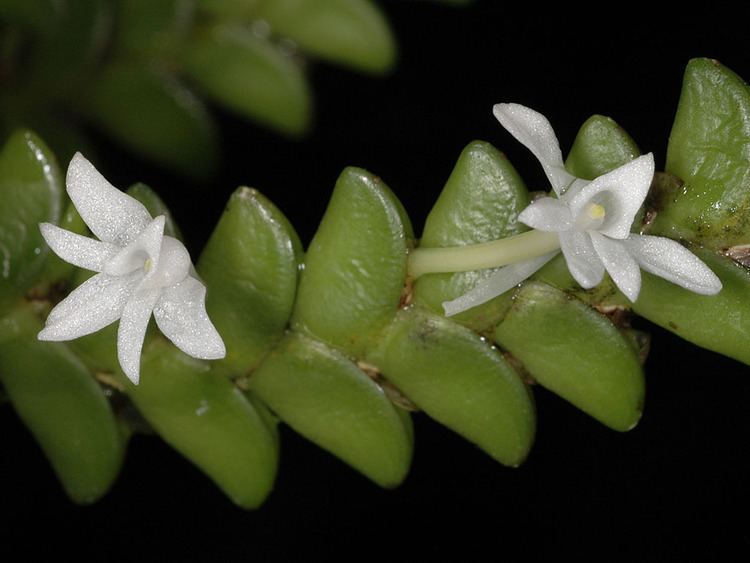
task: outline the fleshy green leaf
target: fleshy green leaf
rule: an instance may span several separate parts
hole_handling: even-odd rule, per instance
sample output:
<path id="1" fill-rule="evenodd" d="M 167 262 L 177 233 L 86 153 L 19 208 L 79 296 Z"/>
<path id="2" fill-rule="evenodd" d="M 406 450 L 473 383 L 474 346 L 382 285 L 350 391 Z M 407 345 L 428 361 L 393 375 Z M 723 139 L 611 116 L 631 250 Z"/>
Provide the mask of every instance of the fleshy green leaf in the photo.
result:
<path id="1" fill-rule="evenodd" d="M 361 169 L 347 168 L 341 173 L 324 217 L 307 251 L 292 322 L 295 328 L 360 357 L 365 349 L 393 317 L 399 305 L 405 281 L 408 241 L 411 237 L 411 227 L 405 221 L 400 203 L 380 179 Z"/>
<path id="2" fill-rule="evenodd" d="M 584 122 L 577 135 L 566 161 L 566 169 L 572 174 L 580 178 L 592 180 L 632 160 L 640 155 L 640 151 L 631 137 L 611 118 L 599 115 L 594 115 Z"/>
<path id="3" fill-rule="evenodd" d="M 240 187 L 231 197 L 223 214 L 199 260 L 197 269 L 208 288 L 206 305 L 208 313 L 224 340 L 227 350 L 227 358 L 213 363 L 215 367 L 221 366 L 235 374 L 251 371 L 282 337 L 292 311 L 297 286 L 298 264 L 301 259 L 301 245 L 294 230 L 280 211 L 268 200 L 255 190 Z"/>
<path id="4" fill-rule="evenodd" d="M 532 445 L 535 428 L 535 413 L 530 393 L 516 372 L 492 346 L 471 331 L 446 319 L 415 308 L 400 311 L 375 351 L 369 354 L 367 359 L 381 370 L 384 377 L 408 397 L 418 408 L 479 446 L 491 456 L 506 465 L 517 466 L 524 460 Z"/>
<path id="5" fill-rule="evenodd" d="M 255 14 L 269 23 L 273 33 L 291 39 L 304 50 L 317 56 L 362 70 L 377 73 L 385 72 L 393 66 L 396 54 L 395 40 L 386 19 L 376 5 L 369 0 L 275 0 L 261 2 Z"/>
<path id="6" fill-rule="evenodd" d="M 503 321 L 495 330 L 495 340 L 521 362 L 538 383 L 559 395 L 612 429 L 626 431 L 634 427 L 642 414 L 644 395 L 644 381 L 641 366 L 633 346 L 606 317 L 587 305 L 545 284 L 538 282 L 527 282 L 514 295 L 513 305 Z"/>
<path id="7" fill-rule="evenodd" d="M 104 392 L 78 358 L 62 344 L 38 341 L 36 335 L 42 327 L 41 322 L 28 309 L 19 309 L 4 320 L 4 337 L 0 337 L 0 379 L 16 411 L 39 443 L 70 497 L 77 503 L 92 503 L 108 491 L 118 473 L 124 454 L 124 440 Z M 8 334 L 8 323 L 13 325 L 13 336 Z"/>
<path id="8" fill-rule="evenodd" d="M 311 116 L 312 97 L 303 72 L 297 62 L 270 43 L 242 26 L 216 26 L 196 35 L 189 40 L 181 54 L 184 71 L 205 93 L 234 111 L 290 135 L 298 136 L 308 129 Z"/>
<path id="9" fill-rule="evenodd" d="M 750 238 L 750 163 L 750 90 L 741 78 L 714 60 L 694 59 L 687 66 L 680 100 L 668 147 L 666 169 L 684 182 L 680 189 L 662 196 L 656 219 L 651 226 L 650 233 L 675 238 L 684 238 L 714 249 L 747 243 Z"/>
<path id="10" fill-rule="evenodd" d="M 169 73 L 143 64 L 119 62 L 110 64 L 100 73 L 90 89 L 86 111 L 99 127 L 133 150 L 182 174 L 207 178 L 216 170 L 218 159 L 218 142 L 214 124 L 202 102 L 187 88 Z"/>
<path id="11" fill-rule="evenodd" d="M 396 487 L 405 477 L 409 469 L 412 452 L 412 437 L 409 418 L 402 416 L 377 385 L 351 361 L 323 344 L 299 334 L 290 333 L 249 379 L 250 387 L 282 420 L 308 439 L 332 453 L 383 487 Z"/>
<path id="12" fill-rule="evenodd" d="M 278 439 L 266 413 L 256 409 L 230 381 L 221 376 L 209 373 L 209 365 L 185 355 L 161 338 L 154 338 L 147 346 L 142 359 L 140 384 L 135 386 L 127 382 L 126 391 L 140 412 L 162 438 L 202 470 L 238 505 L 245 508 L 256 508 L 263 502 L 273 487 L 278 461 Z"/>
<path id="13" fill-rule="evenodd" d="M 0 235 L 0 294 L 22 293 L 38 280 L 50 251 L 42 237 L 38 225 L 42 222 L 58 223 L 62 212 L 63 188 L 56 160 L 45 144 L 31 132 L 22 130 L 13 134 L 0 152 Z"/>

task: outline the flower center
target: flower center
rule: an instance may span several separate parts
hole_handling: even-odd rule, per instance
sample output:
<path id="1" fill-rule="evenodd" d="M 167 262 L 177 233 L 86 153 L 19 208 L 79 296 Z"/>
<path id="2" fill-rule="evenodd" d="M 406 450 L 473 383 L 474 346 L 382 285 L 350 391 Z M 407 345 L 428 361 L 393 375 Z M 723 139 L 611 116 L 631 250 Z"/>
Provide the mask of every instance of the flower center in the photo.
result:
<path id="1" fill-rule="evenodd" d="M 599 219 L 603 219 L 606 215 L 606 211 L 605 207 L 599 204 L 595 203 L 591 203 L 587 205 L 586 210 L 587 215 L 592 219 L 596 220 Z"/>
<path id="2" fill-rule="evenodd" d="M 150 257 L 148 259 L 147 257 L 144 263 L 143 268 L 145 272 L 149 272 L 151 269 L 152 265 L 152 261 Z"/>

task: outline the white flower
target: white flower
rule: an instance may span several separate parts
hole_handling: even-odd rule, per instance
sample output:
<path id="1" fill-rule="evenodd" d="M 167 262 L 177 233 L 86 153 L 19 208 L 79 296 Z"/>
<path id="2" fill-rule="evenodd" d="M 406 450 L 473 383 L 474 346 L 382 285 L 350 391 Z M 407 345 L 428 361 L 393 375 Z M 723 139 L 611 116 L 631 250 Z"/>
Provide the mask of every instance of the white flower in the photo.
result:
<path id="1" fill-rule="evenodd" d="M 152 312 L 159 328 L 179 349 L 196 358 L 217 359 L 225 356 L 225 345 L 205 312 L 205 286 L 190 274 L 193 270 L 189 254 L 181 242 L 164 234 L 165 216 L 152 217 L 141 203 L 112 186 L 81 154 L 77 153 L 73 158 L 67 172 L 67 191 L 78 212 L 98 240 L 78 235 L 48 223 L 40 224 L 40 230 L 45 240 L 59 257 L 72 264 L 98 273 L 77 288 L 50 312 L 45 327 L 38 335 L 39 340 L 65 341 L 95 332 L 120 319 L 118 331 L 118 358 L 124 373 L 137 385 L 139 378 L 140 356 L 146 331 Z"/>
<path id="2" fill-rule="evenodd" d="M 654 156 L 649 153 L 591 181 L 577 178 L 565 170 L 558 141 L 548 120 L 538 112 L 517 104 L 496 104 L 493 113 L 503 126 L 535 155 L 542 165 L 557 197 L 545 197 L 535 200 L 519 214 L 518 220 L 537 230 L 558 234 L 560 247 L 572 277 L 584 288 L 592 288 L 601 282 L 606 269 L 615 284 L 631 302 L 636 302 L 641 286 L 640 268 L 699 294 L 712 295 L 720 292 L 722 284 L 716 275 L 699 259 L 679 243 L 668 238 L 630 234 L 631 225 L 648 192 L 654 173 Z M 485 302 L 510 289 L 534 273 L 558 253 L 553 252 L 533 259 L 503 267 L 465 295 L 443 304 L 447 314 L 452 315 Z"/>

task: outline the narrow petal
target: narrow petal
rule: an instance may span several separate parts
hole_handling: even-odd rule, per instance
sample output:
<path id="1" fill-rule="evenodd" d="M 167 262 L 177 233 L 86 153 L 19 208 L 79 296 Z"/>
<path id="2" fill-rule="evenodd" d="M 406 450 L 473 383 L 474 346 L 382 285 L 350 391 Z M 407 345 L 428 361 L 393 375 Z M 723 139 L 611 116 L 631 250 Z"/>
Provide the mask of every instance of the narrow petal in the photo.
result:
<path id="1" fill-rule="evenodd" d="M 706 264 L 681 244 L 668 238 L 633 234 L 622 242 L 643 269 L 693 292 L 704 295 L 715 295 L 721 290 L 722 284 L 720 280 Z"/>
<path id="2" fill-rule="evenodd" d="M 572 216 L 566 204 L 559 200 L 551 197 L 542 197 L 529 204 L 518 216 L 519 221 L 535 229 L 550 232 L 556 232 L 568 230 L 572 227 Z"/>
<path id="3" fill-rule="evenodd" d="M 118 337 L 117 346 L 119 363 L 125 374 L 134 384 L 138 385 L 141 353 L 146 332 L 153 309 L 160 295 L 158 288 L 144 291 L 136 291 L 127 302 L 123 310 L 118 329 Z"/>
<path id="4" fill-rule="evenodd" d="M 38 335 L 38 339 L 58 341 L 69 340 L 95 332 L 107 326 L 119 318 L 125 305 L 140 277 L 135 275 L 116 277 L 101 273 L 92 277 L 76 289 L 50 312 L 45 328 Z"/>
<path id="5" fill-rule="evenodd" d="M 154 310 L 155 319 L 161 331 L 179 348 L 187 354 L 200 359 L 218 359 L 224 357 L 226 353 L 223 341 L 208 317 L 205 308 L 205 300 L 206 288 L 196 278 L 188 277 L 177 285 L 165 288 Z"/>
<path id="6" fill-rule="evenodd" d="M 584 288 L 589 289 L 599 284 L 602 280 L 605 269 L 593 245 L 591 238 L 587 232 L 572 231 L 560 233 L 560 244 L 569 270 L 574 279 Z"/>
<path id="7" fill-rule="evenodd" d="M 513 288 L 536 272 L 558 253 L 554 252 L 530 260 L 506 266 L 501 268 L 489 277 L 481 282 L 467 293 L 453 300 L 444 302 L 443 306 L 446 316 L 452 316 L 487 302 Z"/>
<path id="8" fill-rule="evenodd" d="M 141 203 L 112 186 L 81 153 L 76 153 L 69 166 L 66 180 L 68 193 L 77 210 L 92 232 L 103 241 L 125 246 L 141 232 L 151 220 L 151 216 Z"/>
<path id="9" fill-rule="evenodd" d="M 565 190 L 576 178 L 565 170 L 561 152 L 558 140 L 550 123 L 543 115 L 522 105 L 504 103 L 494 105 L 493 112 L 503 127 L 532 152 L 541 163 L 554 190 L 558 195 L 562 194 Z"/>
<path id="10" fill-rule="evenodd" d="M 631 302 L 635 302 L 639 294 L 641 283 L 641 277 L 639 265 L 629 252 L 622 241 L 610 238 L 595 232 L 590 233 L 593 245 L 603 264 L 615 284 L 620 290 Z"/>
<path id="11" fill-rule="evenodd" d="M 654 156 L 650 153 L 637 158 L 614 170 L 597 178 L 574 193 L 572 191 L 567 198 L 571 212 L 574 218 L 585 212 L 588 205 L 594 203 L 601 205 L 605 208 L 606 214 L 602 225 L 596 230 L 612 238 L 623 239 L 627 237 L 634 219 L 648 192 L 654 175 Z"/>
<path id="12" fill-rule="evenodd" d="M 76 234 L 49 223 L 41 223 L 40 228 L 41 234 L 50 247 L 62 260 L 79 267 L 101 273 L 105 263 L 115 255 L 120 249 L 115 245 Z"/>
<path id="13" fill-rule="evenodd" d="M 104 271 L 111 275 L 123 275 L 144 267 L 148 261 L 146 269 L 151 276 L 157 268 L 160 256 L 161 247 L 164 236 L 165 216 L 161 215 L 151 221 L 134 240 L 114 256 L 105 266 Z"/>

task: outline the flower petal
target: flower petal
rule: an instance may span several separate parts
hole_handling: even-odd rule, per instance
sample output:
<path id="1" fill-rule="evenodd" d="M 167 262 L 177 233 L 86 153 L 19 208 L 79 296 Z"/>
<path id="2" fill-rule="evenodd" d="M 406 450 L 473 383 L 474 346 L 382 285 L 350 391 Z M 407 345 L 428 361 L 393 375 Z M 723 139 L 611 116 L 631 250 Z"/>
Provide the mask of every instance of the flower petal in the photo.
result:
<path id="1" fill-rule="evenodd" d="M 443 306 L 446 316 L 452 316 L 484 303 L 511 289 L 532 275 L 554 257 L 558 253 L 557 251 L 530 260 L 509 265 L 501 268 L 480 283 L 467 293 L 453 300 L 444 302 Z"/>
<path id="2" fill-rule="evenodd" d="M 576 178 L 565 170 L 559 143 L 552 127 L 548 120 L 541 114 L 527 107 L 517 104 L 496 104 L 493 108 L 493 113 L 503 127 L 532 152 L 541 163 L 554 190 L 559 195 L 563 194 L 565 190 Z"/>
<path id="3" fill-rule="evenodd" d="M 77 210 L 92 232 L 103 241 L 125 246 L 135 238 L 151 220 L 151 216 L 141 203 L 112 186 L 95 168 L 92 164 L 79 153 L 75 153 L 68 168 L 66 181 L 68 193 Z"/>
<path id="4" fill-rule="evenodd" d="M 542 197 L 529 204 L 518 216 L 519 221 L 535 229 L 550 232 L 556 232 L 568 230 L 572 227 L 572 216 L 566 204 L 558 199 L 550 197 Z"/>
<path id="5" fill-rule="evenodd" d="M 40 223 L 40 230 L 43 237 L 52 250 L 63 260 L 76 266 L 101 273 L 105 263 L 119 251 L 119 247 L 112 244 L 76 234 L 49 223 Z"/>
<path id="6" fill-rule="evenodd" d="M 146 332 L 153 309 L 160 296 L 158 288 L 142 291 L 136 291 L 127 302 L 123 310 L 118 329 L 118 338 L 117 347 L 119 363 L 125 374 L 136 386 L 139 381 L 139 372 L 141 353 Z"/>
<path id="7" fill-rule="evenodd" d="M 165 216 L 161 215 L 151 221 L 131 243 L 121 250 L 111 259 L 107 263 L 104 268 L 105 272 L 111 275 L 123 275 L 144 267 L 147 261 L 150 261 L 146 278 L 150 276 L 157 270 L 162 243 L 164 236 Z"/>
<path id="8" fill-rule="evenodd" d="M 713 295 L 718 293 L 722 287 L 721 281 L 707 265 L 691 252 L 676 241 L 662 237 L 633 234 L 622 242 L 643 269 L 693 292 L 704 295 Z"/>
<path id="9" fill-rule="evenodd" d="M 560 244 L 569 270 L 574 279 L 584 288 L 589 289 L 599 284 L 602 280 L 605 268 L 594 247 L 588 232 L 570 231 L 559 233 Z"/>
<path id="10" fill-rule="evenodd" d="M 165 289 L 154 310 L 154 316 L 161 331 L 180 349 L 191 356 L 202 359 L 216 359 L 223 358 L 226 353 L 223 341 L 208 317 L 205 308 L 205 299 L 206 289 L 204 285 L 194 278 L 188 276 L 183 282 Z"/>
<path id="11" fill-rule="evenodd" d="M 635 302 L 639 294 L 641 283 L 641 277 L 639 265 L 631 255 L 622 241 L 609 238 L 596 232 L 591 232 L 590 234 L 593 245 L 603 264 L 615 284 L 631 302 Z"/>
<path id="12" fill-rule="evenodd" d="M 38 339 L 58 341 L 69 340 L 95 332 L 107 326 L 119 318 L 127 301 L 140 278 L 139 273 L 128 276 L 111 276 L 101 273 L 92 277 L 77 288 L 64 300 L 57 305 L 49 314 L 45 328 L 38 335 Z"/>
<path id="13" fill-rule="evenodd" d="M 639 157 L 596 179 L 575 192 L 570 192 L 567 198 L 572 215 L 576 218 L 585 211 L 588 204 L 597 203 L 605 207 L 606 215 L 598 231 L 612 238 L 623 239 L 629 235 L 632 223 L 648 192 L 654 175 L 654 156 L 650 153 Z"/>

